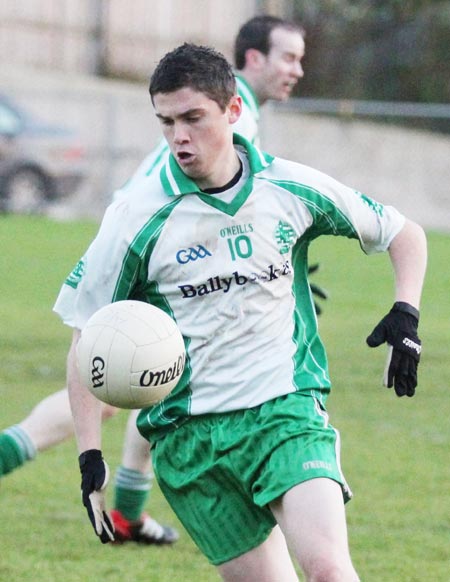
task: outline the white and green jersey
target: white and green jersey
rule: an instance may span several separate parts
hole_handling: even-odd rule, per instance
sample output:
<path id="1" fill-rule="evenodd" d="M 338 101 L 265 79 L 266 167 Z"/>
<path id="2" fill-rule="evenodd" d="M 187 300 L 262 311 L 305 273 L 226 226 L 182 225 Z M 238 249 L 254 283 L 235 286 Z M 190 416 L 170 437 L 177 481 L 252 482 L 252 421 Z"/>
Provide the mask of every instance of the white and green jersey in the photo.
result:
<path id="1" fill-rule="evenodd" d="M 66 324 L 81 329 L 93 313 L 108 303 L 126 299 L 142 300 L 160 307 L 175 319 L 184 337 L 187 352 L 186 369 L 174 392 L 158 405 L 141 414 L 140 429 L 144 434 L 157 434 L 177 426 L 191 415 L 246 409 L 288 393 L 299 391 L 325 398 L 330 388 L 326 355 L 318 333 L 316 316 L 307 277 L 309 243 L 319 235 L 339 235 L 357 239 L 365 252 L 385 251 L 405 220 L 395 209 L 382 205 L 311 168 L 265 154 L 236 134 L 235 145 L 244 166 L 242 177 L 231 189 L 214 195 L 201 192 L 170 156 L 158 175 L 145 176 L 123 197 L 108 207 L 97 236 L 62 288 L 54 308 Z"/>
<path id="2" fill-rule="evenodd" d="M 233 126 L 233 131 L 244 137 L 253 144 L 259 146 L 258 124 L 259 120 L 259 106 L 257 97 L 250 85 L 243 78 L 235 75 L 238 94 L 242 97 L 243 105 L 241 115 L 238 120 Z M 133 188 L 136 181 L 139 181 L 143 176 L 150 175 L 152 172 L 159 171 L 162 165 L 166 162 L 170 152 L 166 139 L 162 138 L 154 150 L 142 161 L 133 175 L 122 187 L 113 194 L 113 199 L 116 199 L 122 195 L 127 195 L 129 188 Z"/>
<path id="3" fill-rule="evenodd" d="M 241 96 L 243 103 L 242 112 L 240 117 L 233 127 L 233 131 L 241 135 L 253 144 L 259 146 L 259 120 L 260 116 L 259 109 L 259 102 L 257 97 L 252 88 L 244 78 L 236 74 L 235 76 L 238 94 Z"/>

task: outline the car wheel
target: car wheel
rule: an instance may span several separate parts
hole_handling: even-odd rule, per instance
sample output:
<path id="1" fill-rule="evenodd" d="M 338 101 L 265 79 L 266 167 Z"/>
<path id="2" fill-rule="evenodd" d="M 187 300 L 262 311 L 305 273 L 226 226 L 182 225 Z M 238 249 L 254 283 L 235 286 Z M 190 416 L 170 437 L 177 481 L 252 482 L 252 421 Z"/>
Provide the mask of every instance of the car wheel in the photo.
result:
<path id="1" fill-rule="evenodd" d="M 1 209 L 5 212 L 21 214 L 29 214 L 41 212 L 45 206 L 47 201 L 53 197 L 52 186 L 51 179 L 45 174 L 38 169 L 23 167 L 15 170 L 8 175 L 4 180 L 1 188 L 0 201 Z"/>

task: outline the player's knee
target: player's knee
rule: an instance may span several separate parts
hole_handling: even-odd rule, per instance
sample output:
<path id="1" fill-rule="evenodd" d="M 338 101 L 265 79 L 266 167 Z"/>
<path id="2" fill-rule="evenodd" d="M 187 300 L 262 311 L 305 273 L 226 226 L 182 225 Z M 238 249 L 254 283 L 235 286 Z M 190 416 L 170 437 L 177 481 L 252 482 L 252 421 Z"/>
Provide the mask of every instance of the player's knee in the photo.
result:
<path id="1" fill-rule="evenodd" d="M 325 557 L 324 559 L 311 564 L 307 567 L 306 575 L 308 582 L 358 582 L 359 579 L 351 563 L 341 563 Z"/>
<path id="2" fill-rule="evenodd" d="M 118 413 L 120 409 L 115 407 L 108 404 L 104 404 L 102 407 L 102 421 L 106 420 L 114 416 Z"/>

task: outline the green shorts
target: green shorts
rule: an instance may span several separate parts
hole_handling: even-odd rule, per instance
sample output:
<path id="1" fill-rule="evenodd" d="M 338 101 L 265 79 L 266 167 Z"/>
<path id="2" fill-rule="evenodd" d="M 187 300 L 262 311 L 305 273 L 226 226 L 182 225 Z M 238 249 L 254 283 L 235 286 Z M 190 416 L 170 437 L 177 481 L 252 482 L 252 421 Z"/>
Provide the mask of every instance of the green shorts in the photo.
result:
<path id="1" fill-rule="evenodd" d="M 153 450 L 153 464 L 160 488 L 174 511 L 194 541 L 211 563 L 217 565 L 237 557 L 259 545 L 267 538 L 276 522 L 268 505 L 298 483 L 318 477 L 328 477 L 340 483 L 345 502 L 352 496 L 341 471 L 339 456 L 339 434 L 329 423 L 324 406 L 315 397 L 293 393 L 265 403 L 255 408 L 222 414 L 212 414 L 195 417 L 157 442 Z"/>

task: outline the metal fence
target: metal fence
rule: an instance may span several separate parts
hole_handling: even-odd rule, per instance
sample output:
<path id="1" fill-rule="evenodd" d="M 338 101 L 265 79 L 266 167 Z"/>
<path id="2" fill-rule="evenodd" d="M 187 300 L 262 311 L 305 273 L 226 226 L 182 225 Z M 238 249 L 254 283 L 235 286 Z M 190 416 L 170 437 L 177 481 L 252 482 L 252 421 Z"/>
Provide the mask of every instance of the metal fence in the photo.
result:
<path id="1" fill-rule="evenodd" d="M 357 100 L 345 100 L 302 98 L 292 98 L 287 102 L 280 105 L 282 109 L 304 113 L 327 114 L 349 116 L 368 116 L 374 118 L 380 117 L 385 118 L 393 117 L 398 118 L 423 119 L 441 119 L 450 120 L 450 104 L 440 103 L 420 103 L 404 102 Z"/>
<path id="2" fill-rule="evenodd" d="M 261 130 L 263 147 L 274 154 L 310 165 L 382 201 L 393 204 L 426 227 L 450 229 L 450 135 L 414 129 L 413 122 L 433 119 L 438 123 L 449 122 L 450 105 L 295 99 L 285 104 L 268 104 L 262 108 Z M 3 67 L 0 71 L 1 87 L 45 120 L 69 126 L 78 132 L 88 152 L 87 178 L 82 189 L 56 211 L 68 216 L 91 216 L 100 217 L 114 190 L 122 185 L 160 138 L 160 131 L 152 109 L 146 86 L 82 76 L 46 73 Z M 398 118 L 404 121 L 404 127 L 378 122 Z"/>

